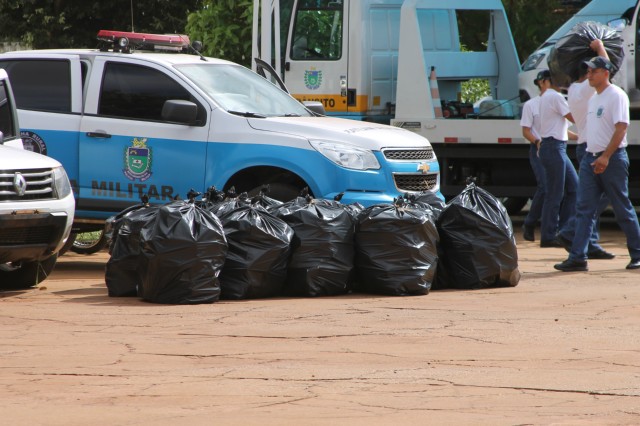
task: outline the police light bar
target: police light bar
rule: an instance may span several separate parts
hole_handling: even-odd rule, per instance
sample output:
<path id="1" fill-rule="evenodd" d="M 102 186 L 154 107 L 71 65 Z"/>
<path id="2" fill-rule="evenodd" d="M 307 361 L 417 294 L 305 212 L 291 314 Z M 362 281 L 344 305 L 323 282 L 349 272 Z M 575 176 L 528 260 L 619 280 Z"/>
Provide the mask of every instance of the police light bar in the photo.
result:
<path id="1" fill-rule="evenodd" d="M 190 46 L 190 40 L 187 35 L 175 34 L 164 35 L 143 33 L 130 32 L 107 30 L 100 30 L 97 35 L 97 39 L 102 42 L 112 44 L 114 51 L 128 52 L 131 46 L 139 48 L 154 49 L 158 48 L 160 49 L 181 50 Z"/>

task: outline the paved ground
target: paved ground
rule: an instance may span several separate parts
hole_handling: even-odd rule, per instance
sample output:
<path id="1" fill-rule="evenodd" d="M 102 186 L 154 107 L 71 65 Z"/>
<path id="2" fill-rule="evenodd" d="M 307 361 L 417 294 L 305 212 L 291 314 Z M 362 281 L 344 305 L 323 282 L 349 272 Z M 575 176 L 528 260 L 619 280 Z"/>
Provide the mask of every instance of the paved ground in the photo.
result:
<path id="1" fill-rule="evenodd" d="M 601 425 L 640 424 L 640 272 L 623 269 L 629 260 L 620 231 L 609 225 L 602 238 L 605 247 L 619 255 L 615 260 L 590 261 L 591 273 L 554 273 L 552 264 L 565 258 L 563 249 L 541 249 L 534 243 L 518 241 L 522 278 L 519 287 L 471 291 L 436 291 L 427 296 L 398 298 L 360 295 L 315 299 L 275 299 L 226 302 L 195 306 L 169 306 L 146 303 L 134 298 L 108 298 L 104 282 L 105 252 L 94 256 L 64 255 L 52 277 L 37 288 L 23 292 L 0 292 L 0 424 L 7 425 L 375 425 L 426 424 L 449 425 L 477 424 L 496 425 Z"/>

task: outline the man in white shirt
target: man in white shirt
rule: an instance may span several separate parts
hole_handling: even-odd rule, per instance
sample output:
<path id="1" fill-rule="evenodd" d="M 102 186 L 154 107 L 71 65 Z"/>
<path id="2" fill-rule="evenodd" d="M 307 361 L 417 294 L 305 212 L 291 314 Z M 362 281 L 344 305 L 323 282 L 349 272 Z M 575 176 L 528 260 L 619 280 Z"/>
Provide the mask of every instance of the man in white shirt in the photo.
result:
<path id="1" fill-rule="evenodd" d="M 575 121 L 575 124 L 578 135 L 576 149 L 576 154 L 577 164 L 580 164 L 586 152 L 586 120 L 589 100 L 596 92 L 587 79 L 587 67 L 580 70 L 580 78 L 569 86 L 567 101 L 572 115 Z M 604 250 L 599 244 L 599 220 L 600 214 L 609 206 L 609 201 L 607 197 L 603 196 L 598 205 L 598 219 L 592 233 L 588 250 L 588 259 L 613 259 L 615 255 Z M 570 251 L 575 231 L 575 220 L 571 219 L 567 225 L 561 228 L 558 234 L 558 238 L 566 250 Z M 608 59 L 608 56 L 601 40 L 597 39 L 591 42 L 590 47 L 597 55 L 602 56 Z"/>
<path id="2" fill-rule="evenodd" d="M 628 192 L 628 174 L 629 160 L 626 152 L 627 140 L 626 135 L 629 122 L 629 99 L 624 91 L 611 83 L 609 79 L 613 66 L 607 58 L 597 56 L 583 63 L 588 69 L 588 78 L 590 85 L 596 89 L 596 94 L 589 100 L 586 127 L 587 151 L 580 165 L 580 179 L 576 210 L 575 234 L 568 259 L 554 266 L 555 269 L 566 272 L 573 271 L 587 271 L 587 249 L 591 233 L 595 223 L 598 203 L 603 193 L 610 199 L 618 224 L 627 237 L 627 245 L 631 259 L 626 269 L 640 269 L 640 225 L 634 208 L 629 199 Z"/>
<path id="3" fill-rule="evenodd" d="M 537 184 L 536 191 L 532 199 L 528 213 L 524 220 L 523 229 L 523 238 L 528 241 L 535 241 L 535 228 L 542 215 L 542 211 L 545 194 L 544 177 L 544 170 L 538 155 L 538 148 L 541 140 L 540 133 L 540 96 L 545 91 L 539 87 L 539 81 L 550 78 L 550 73 L 547 69 L 538 73 L 534 83 L 541 91 L 540 95 L 536 96 L 528 100 L 523 106 L 520 123 L 522 129 L 523 137 L 530 142 L 529 159 Z"/>
<path id="4" fill-rule="evenodd" d="M 567 156 L 566 147 L 569 136 L 568 129 L 569 121 L 574 121 L 566 101 L 549 78 L 540 80 L 540 87 L 546 89 L 540 98 L 540 111 L 541 125 L 540 129 L 541 141 L 539 149 L 539 157 L 544 169 L 546 191 L 541 220 L 541 247 L 563 247 L 557 236 L 558 231 L 574 216 L 578 178 L 575 168 Z"/>

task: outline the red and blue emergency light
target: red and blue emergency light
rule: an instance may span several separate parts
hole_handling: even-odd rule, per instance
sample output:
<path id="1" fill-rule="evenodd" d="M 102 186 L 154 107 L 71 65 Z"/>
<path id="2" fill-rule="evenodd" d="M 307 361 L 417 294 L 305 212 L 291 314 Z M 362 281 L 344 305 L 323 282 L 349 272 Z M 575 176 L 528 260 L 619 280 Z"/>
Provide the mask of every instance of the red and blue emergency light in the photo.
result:
<path id="1" fill-rule="evenodd" d="M 112 47 L 114 51 L 129 52 L 132 46 L 139 49 L 158 50 L 171 50 L 180 51 L 190 46 L 190 40 L 187 35 L 177 34 L 169 34 L 165 35 L 142 33 L 107 30 L 100 30 L 97 35 L 97 39 L 102 42 L 107 44 L 106 49 Z"/>

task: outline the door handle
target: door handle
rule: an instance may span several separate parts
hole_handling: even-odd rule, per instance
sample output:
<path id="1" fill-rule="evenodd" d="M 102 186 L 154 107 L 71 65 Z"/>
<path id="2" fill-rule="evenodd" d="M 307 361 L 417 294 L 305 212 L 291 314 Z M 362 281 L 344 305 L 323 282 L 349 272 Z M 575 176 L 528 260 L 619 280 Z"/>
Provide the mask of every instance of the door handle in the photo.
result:
<path id="1" fill-rule="evenodd" d="M 96 131 L 94 132 L 88 132 L 85 134 L 89 137 L 94 138 L 106 139 L 111 138 L 111 135 L 103 131 Z"/>

